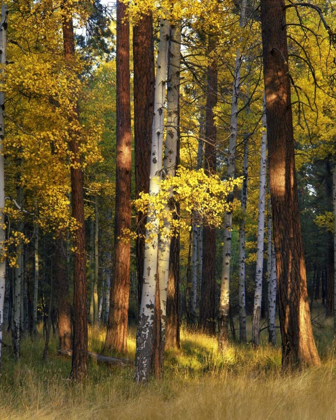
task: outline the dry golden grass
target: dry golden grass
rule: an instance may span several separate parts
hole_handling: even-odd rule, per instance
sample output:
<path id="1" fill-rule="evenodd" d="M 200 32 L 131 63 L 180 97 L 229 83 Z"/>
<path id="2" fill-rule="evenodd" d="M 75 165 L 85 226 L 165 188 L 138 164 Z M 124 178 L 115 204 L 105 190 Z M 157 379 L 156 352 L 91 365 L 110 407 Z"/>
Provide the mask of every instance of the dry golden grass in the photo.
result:
<path id="1" fill-rule="evenodd" d="M 146 386 L 137 386 L 133 380 L 133 368 L 108 368 L 90 363 L 88 380 L 83 384 L 72 384 L 68 378 L 71 361 L 57 356 L 55 338 L 51 344 L 50 357 L 47 363 L 42 363 L 43 339 L 39 338 L 34 341 L 27 337 L 23 343 L 21 360 L 16 365 L 13 361 L 9 349 L 5 349 L 2 375 L 0 379 L 0 419 L 76 419 L 80 420 L 93 419 L 188 419 L 192 420 L 215 419 L 298 419 L 336 419 L 336 371 L 334 363 L 335 351 L 332 339 L 332 325 L 330 321 L 319 320 L 322 327 L 316 330 L 320 353 L 323 358 L 323 367 L 287 375 L 282 374 L 280 349 L 264 345 L 256 349 L 249 345 L 232 345 L 224 355 L 218 355 L 215 339 L 182 331 L 182 346 L 179 351 L 167 351 L 165 379 L 159 382 L 152 381 Z M 104 337 L 104 331 L 90 331 L 90 349 L 100 351 Z M 129 358 L 134 357 L 135 347 L 134 330 L 129 339 Z M 5 341 L 9 342 L 11 337 L 6 337 Z"/>

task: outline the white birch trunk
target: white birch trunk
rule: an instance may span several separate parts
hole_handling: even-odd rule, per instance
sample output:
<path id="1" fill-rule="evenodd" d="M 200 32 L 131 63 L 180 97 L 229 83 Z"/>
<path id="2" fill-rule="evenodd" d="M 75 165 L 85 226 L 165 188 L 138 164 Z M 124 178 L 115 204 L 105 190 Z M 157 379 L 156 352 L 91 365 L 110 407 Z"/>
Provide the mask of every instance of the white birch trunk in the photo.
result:
<path id="1" fill-rule="evenodd" d="M 0 219 L 1 217 L 0 226 L 0 250 L 2 250 L 2 245 L 6 239 L 5 235 L 5 231 L 1 226 L 5 223 L 3 210 L 5 205 L 5 191 L 4 168 L 3 142 L 4 136 L 4 106 L 5 98 L 4 93 L 2 90 L 0 93 L 0 137 L 1 141 L 0 146 Z M 2 359 L 2 344 L 4 324 L 4 312 L 5 290 L 6 259 L 0 260 L 0 369 L 1 371 Z M 0 71 L 1 73 L 6 62 L 6 44 L 7 40 L 6 35 L 7 30 L 6 28 L 7 6 L 2 6 L 1 11 L 0 36 L 0 48 L 1 52 L 0 59 L 1 67 Z"/>
<path id="2" fill-rule="evenodd" d="M 33 304 L 33 333 L 37 335 L 37 314 L 38 294 L 39 272 L 39 229 L 36 225 L 35 238 L 35 243 L 34 256 L 35 260 L 34 283 Z"/>
<path id="3" fill-rule="evenodd" d="M 239 237 L 239 320 L 240 338 L 240 342 L 246 342 L 247 338 L 246 329 L 246 297 L 245 293 L 246 289 L 245 285 L 246 281 L 246 277 L 245 262 L 246 258 L 245 247 L 245 216 L 247 205 L 248 179 L 248 138 L 245 138 L 244 149 L 243 174 L 244 178 L 243 183 L 241 197 L 241 208 L 244 213 L 243 219 L 240 224 Z"/>
<path id="4" fill-rule="evenodd" d="M 220 296 L 218 322 L 218 346 L 219 350 L 224 350 L 228 343 L 228 330 L 229 308 L 230 279 L 231 263 L 231 241 L 232 219 L 232 212 L 229 211 L 225 213 L 224 230 L 224 238 L 223 253 L 222 270 Z M 237 50 L 235 62 L 233 88 L 231 108 L 230 133 L 228 156 L 228 178 L 235 178 L 236 168 L 235 158 L 236 158 L 237 131 L 238 121 L 238 107 L 240 80 L 240 71 L 242 59 L 239 49 Z M 246 10 L 247 0 L 242 0 L 241 9 L 240 26 L 244 27 L 246 23 Z M 233 195 L 230 193 L 229 201 L 233 201 Z"/>
<path id="5" fill-rule="evenodd" d="M 259 199 L 258 208 L 259 212 L 258 221 L 257 254 L 255 284 L 256 282 L 254 300 L 253 322 L 252 333 L 252 341 L 255 345 L 259 345 L 260 335 L 260 322 L 261 316 L 262 294 L 263 266 L 264 242 L 265 219 L 266 175 L 266 144 L 267 138 L 265 105 L 264 108 L 264 112 L 262 122 L 263 127 L 261 139 L 261 154 L 260 167 L 259 190 Z"/>
<path id="6" fill-rule="evenodd" d="M 223 253 L 222 270 L 219 307 L 218 326 L 218 346 L 219 350 L 224 350 L 228 343 L 228 330 L 229 308 L 230 273 L 231 267 L 231 241 L 232 219 L 232 211 L 225 212 Z M 230 137 L 228 155 L 228 178 L 234 178 L 236 170 L 235 159 L 237 136 L 238 95 L 239 95 L 240 74 L 241 58 L 240 52 L 238 50 L 235 62 L 234 77 L 233 91 L 231 109 Z M 232 201 L 233 197 L 231 193 L 228 201 Z"/>
<path id="7" fill-rule="evenodd" d="M 149 206 L 147 220 L 153 228 L 151 231 L 146 230 L 146 240 L 144 260 L 144 273 L 142 293 L 137 334 L 135 369 L 135 378 L 137 382 L 144 382 L 148 380 L 150 372 L 153 334 L 154 311 L 155 299 L 155 292 L 157 276 L 158 250 L 158 221 L 153 207 Z M 168 42 L 170 26 L 168 21 L 162 20 L 160 23 L 160 37 L 155 85 L 154 110 L 154 115 L 152 129 L 151 161 L 150 166 L 150 178 L 149 195 L 155 195 L 159 192 L 162 167 L 162 148 L 164 124 L 164 120 L 165 86 L 167 78 Z"/>
<path id="8" fill-rule="evenodd" d="M 181 26 L 178 24 L 171 29 L 169 55 L 167 101 L 167 132 L 165 145 L 164 162 L 164 174 L 171 177 L 175 176 L 177 156 L 177 148 L 179 132 L 179 96 L 180 74 L 180 59 L 181 37 Z M 160 293 L 161 326 L 162 348 L 164 351 L 166 322 L 166 314 L 167 294 L 169 274 L 170 248 L 171 242 L 170 232 L 171 228 L 169 219 L 164 219 L 164 233 L 160 234 L 158 256 L 158 269 Z M 170 212 L 170 203 L 167 203 L 165 211 Z"/>
<path id="9" fill-rule="evenodd" d="M 109 315 L 110 307 L 110 298 L 111 278 L 111 262 L 112 258 L 111 253 L 108 253 L 107 259 L 108 261 L 108 267 L 106 271 L 105 288 L 105 313 L 104 324 L 107 324 Z"/>
<path id="10" fill-rule="evenodd" d="M 95 226 L 94 249 L 94 261 L 95 265 L 94 276 L 94 324 L 98 325 L 99 321 L 99 309 L 98 288 L 99 266 L 99 230 L 98 207 L 98 198 L 96 195 L 95 200 Z"/>

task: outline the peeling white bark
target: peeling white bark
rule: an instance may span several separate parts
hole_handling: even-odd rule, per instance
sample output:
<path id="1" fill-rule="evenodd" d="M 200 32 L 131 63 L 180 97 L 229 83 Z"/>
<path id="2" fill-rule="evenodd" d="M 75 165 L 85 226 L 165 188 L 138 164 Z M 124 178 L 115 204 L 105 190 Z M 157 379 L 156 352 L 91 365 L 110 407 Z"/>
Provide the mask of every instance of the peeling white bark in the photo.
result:
<path id="1" fill-rule="evenodd" d="M 137 334 L 135 369 L 135 378 L 137 382 L 143 382 L 148 381 L 150 372 L 154 317 L 155 291 L 157 276 L 158 250 L 158 222 L 154 208 L 149 207 L 147 221 L 155 228 L 151 231 L 146 230 L 146 240 L 144 260 L 144 275 L 138 327 Z M 164 109 L 167 74 L 168 50 L 168 43 L 170 26 L 168 21 L 162 20 L 160 23 L 160 36 L 155 84 L 154 111 L 154 115 L 152 129 L 152 137 L 150 171 L 150 179 L 149 194 L 155 195 L 159 192 L 162 168 L 162 148 L 164 124 Z"/>
<path id="2" fill-rule="evenodd" d="M 262 122 L 263 127 L 261 139 L 261 152 L 260 167 L 259 190 L 259 201 L 258 208 L 259 212 L 258 221 L 257 255 L 255 283 L 254 306 L 253 316 L 252 337 L 253 344 L 259 345 L 260 335 L 260 322 L 261 316 L 262 294 L 263 265 L 264 243 L 265 218 L 266 176 L 266 144 L 267 138 L 265 104 L 264 107 L 264 112 Z"/>
<path id="3" fill-rule="evenodd" d="M 177 156 L 177 150 L 179 131 L 179 96 L 180 74 L 180 59 L 181 37 L 181 27 L 178 23 L 175 27 L 171 27 L 169 53 L 167 107 L 167 132 L 165 144 L 164 163 L 164 173 L 168 176 L 175 176 Z M 171 243 L 170 230 L 171 232 L 170 220 L 164 219 L 164 233 L 160 234 L 158 256 L 158 266 L 160 293 L 161 327 L 162 347 L 164 350 L 165 339 L 167 294 L 169 274 L 170 247 Z M 165 211 L 169 212 L 169 202 L 166 206 Z M 171 192 L 171 200 L 172 198 L 172 190 Z"/>

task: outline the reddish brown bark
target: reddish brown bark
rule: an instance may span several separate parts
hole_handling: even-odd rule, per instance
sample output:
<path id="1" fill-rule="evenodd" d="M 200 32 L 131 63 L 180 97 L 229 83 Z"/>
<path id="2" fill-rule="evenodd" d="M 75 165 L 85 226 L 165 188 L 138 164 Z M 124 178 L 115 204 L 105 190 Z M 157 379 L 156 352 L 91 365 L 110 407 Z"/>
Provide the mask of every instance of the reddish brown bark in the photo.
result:
<path id="1" fill-rule="evenodd" d="M 289 72 L 284 0 L 261 0 L 261 9 L 265 92 L 266 96 L 267 130 L 269 157 L 270 187 L 272 205 L 274 236 L 276 256 L 279 297 L 279 313 L 282 342 L 282 363 L 284 368 L 306 365 L 319 365 L 320 361 L 316 348 L 312 330 L 308 300 L 305 263 L 302 242 L 295 167 L 294 142 Z"/>
<path id="2" fill-rule="evenodd" d="M 141 192 L 149 192 L 149 179 L 152 123 L 153 118 L 154 86 L 155 81 L 154 70 L 154 50 L 153 39 L 152 16 L 148 15 L 143 17 L 139 25 L 133 27 L 133 49 L 134 71 L 134 125 L 135 147 L 135 166 L 136 196 L 138 197 Z M 138 299 L 140 305 L 141 299 L 144 262 L 146 214 L 139 213 L 137 217 L 137 228 L 139 235 L 136 242 L 136 260 L 138 284 Z"/>
<path id="3" fill-rule="evenodd" d="M 215 334 L 216 327 L 215 318 L 215 288 L 216 244 L 216 233 L 215 228 L 204 226 L 203 233 L 203 258 L 202 271 L 201 292 L 199 322 L 199 327 L 204 333 Z M 216 61 L 214 60 L 208 65 L 207 78 L 207 92 L 206 111 L 205 132 L 206 142 L 205 144 L 204 159 L 205 170 L 210 174 L 216 173 L 216 127 L 214 123 L 214 108 L 217 102 L 217 74 Z M 215 49 L 215 38 L 211 37 L 209 42 L 208 55 Z"/>
<path id="4" fill-rule="evenodd" d="M 87 376 L 88 343 L 87 314 L 86 270 L 85 229 L 84 211 L 83 172 L 81 168 L 81 160 L 79 148 L 79 135 L 75 131 L 70 133 L 70 149 L 72 153 L 71 178 L 72 214 L 77 223 L 77 229 L 74 238 L 75 251 L 74 258 L 74 294 L 73 309 L 74 313 L 73 334 L 73 348 L 71 377 L 75 380 L 82 380 Z M 63 32 L 64 52 L 65 61 L 70 71 L 75 61 L 75 53 L 74 34 L 72 18 L 65 13 L 63 17 L 62 28 Z M 79 119 L 79 113 L 77 102 L 73 110 L 73 114 L 70 119 Z"/>
<path id="5" fill-rule="evenodd" d="M 72 336 L 71 313 L 71 309 L 68 278 L 67 273 L 67 263 L 66 248 L 64 242 L 63 236 L 60 232 L 56 239 L 55 268 L 55 296 L 57 300 L 58 331 L 59 337 L 59 349 L 62 351 L 70 351 L 72 347 Z"/>
<path id="6" fill-rule="evenodd" d="M 116 132 L 117 136 L 116 155 L 116 190 L 115 213 L 115 251 L 113 283 L 111 288 L 110 303 L 110 308 L 105 346 L 105 350 L 113 349 L 119 352 L 127 352 L 127 344 L 128 314 L 130 286 L 130 242 L 123 238 L 125 230 L 130 230 L 131 226 L 131 129 L 130 102 L 130 82 L 129 59 L 129 21 L 125 19 L 127 5 L 118 0 L 117 5 L 117 54 L 116 58 L 117 72 L 117 127 Z"/>

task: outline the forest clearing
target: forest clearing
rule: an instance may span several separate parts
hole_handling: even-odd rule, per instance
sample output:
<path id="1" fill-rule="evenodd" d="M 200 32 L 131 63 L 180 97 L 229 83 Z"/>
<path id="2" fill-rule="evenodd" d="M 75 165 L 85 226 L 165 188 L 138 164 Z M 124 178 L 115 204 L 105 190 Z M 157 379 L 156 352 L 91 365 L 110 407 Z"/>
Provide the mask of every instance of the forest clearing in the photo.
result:
<path id="1" fill-rule="evenodd" d="M 161 418 L 206 419 L 336 419 L 335 387 L 336 325 L 336 0 L 297 2 L 289 0 L 1 0 L 0 31 L 0 418 L 37 419 Z"/>
<path id="2" fill-rule="evenodd" d="M 25 339 L 22 344 L 22 359 L 15 365 L 7 348 L 4 352 L 4 366 L 0 388 L 2 399 L 0 410 L 0 418 L 19 419 L 101 419 L 105 418 L 128 419 L 134 418 L 141 419 L 243 419 L 332 419 L 335 415 L 335 402 L 336 392 L 334 384 L 336 372 L 332 320 L 326 317 L 321 305 L 312 315 L 319 320 L 316 327 L 317 345 L 322 361 L 322 367 L 286 374 L 281 373 L 281 351 L 279 346 L 275 347 L 268 345 L 266 331 L 262 332 L 261 345 L 257 350 L 250 344 L 242 345 L 234 342 L 225 355 L 218 354 L 216 339 L 201 334 L 189 333 L 183 328 L 181 334 L 181 349 L 167 351 L 165 363 L 165 377 L 159 382 L 153 380 L 145 387 L 139 387 L 134 381 L 134 366 L 125 367 L 100 365 L 93 362 L 89 362 L 88 379 L 85 384 L 74 384 L 67 378 L 71 361 L 57 354 L 57 339 L 52 339 L 48 361 L 42 361 L 44 341 L 41 337 L 35 340 Z M 100 353 L 105 339 L 105 331 L 89 331 L 89 350 Z M 135 329 L 131 328 L 128 340 L 128 359 L 135 360 Z M 249 333 L 251 328 L 250 322 L 248 327 Z"/>

